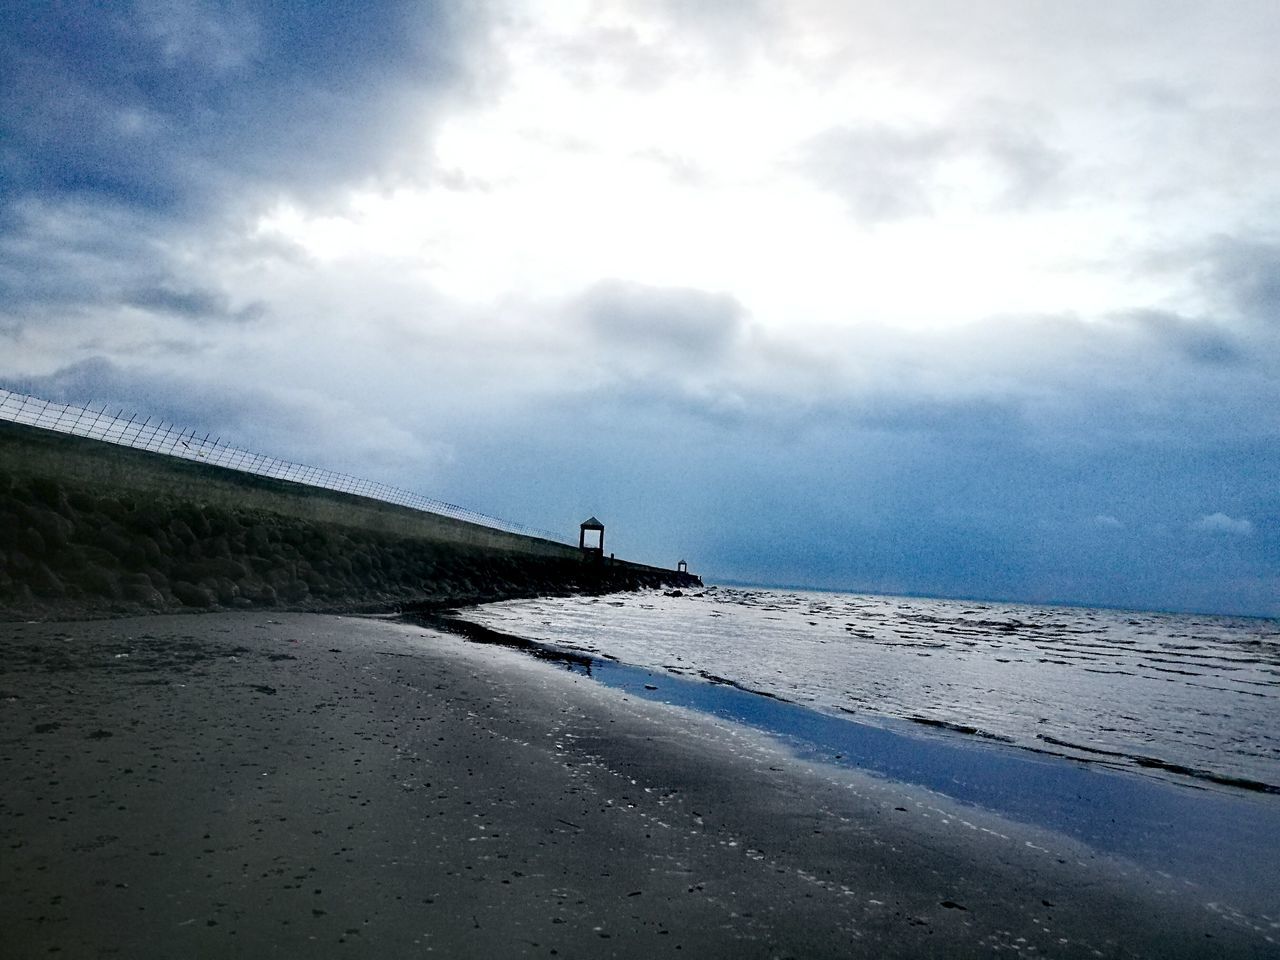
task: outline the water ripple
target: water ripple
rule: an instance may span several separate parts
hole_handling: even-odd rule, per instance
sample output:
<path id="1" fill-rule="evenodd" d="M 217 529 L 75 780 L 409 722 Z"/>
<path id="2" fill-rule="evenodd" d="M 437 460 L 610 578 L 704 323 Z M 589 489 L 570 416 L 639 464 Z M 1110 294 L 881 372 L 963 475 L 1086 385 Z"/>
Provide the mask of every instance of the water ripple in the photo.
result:
<path id="1" fill-rule="evenodd" d="M 1188 778 L 1236 787 L 1269 788 L 1280 781 L 1280 623 L 1274 620 L 1040 607 L 1029 605 L 744 589 L 712 588 L 694 595 L 635 594 L 620 597 L 511 601 L 467 611 L 467 619 L 569 650 L 615 658 L 627 664 L 681 672 L 839 714 L 887 717 L 1125 768 L 1160 779 Z"/>

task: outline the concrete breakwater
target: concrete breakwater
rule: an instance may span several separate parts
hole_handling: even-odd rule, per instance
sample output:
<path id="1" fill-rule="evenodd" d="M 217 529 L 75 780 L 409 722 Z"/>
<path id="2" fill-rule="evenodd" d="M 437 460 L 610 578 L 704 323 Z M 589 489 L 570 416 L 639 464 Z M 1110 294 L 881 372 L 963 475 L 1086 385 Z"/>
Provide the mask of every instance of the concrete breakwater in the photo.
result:
<path id="1" fill-rule="evenodd" d="M 389 610 L 402 605 L 443 606 L 549 593 L 619 591 L 646 587 L 698 585 L 697 577 L 632 563 L 585 563 L 577 548 L 338 492 L 309 487 L 9 423 L 0 423 L 0 618 L 112 616 L 154 611 L 230 608 L 276 608 L 298 610 Z"/>

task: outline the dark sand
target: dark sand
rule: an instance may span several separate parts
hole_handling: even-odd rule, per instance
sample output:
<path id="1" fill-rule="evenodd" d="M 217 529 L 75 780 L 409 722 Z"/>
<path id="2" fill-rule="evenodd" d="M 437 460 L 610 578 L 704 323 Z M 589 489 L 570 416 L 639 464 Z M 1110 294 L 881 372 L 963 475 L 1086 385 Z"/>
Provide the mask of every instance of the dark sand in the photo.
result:
<path id="1" fill-rule="evenodd" d="M 673 707 L 642 701 L 533 658 L 390 621 L 315 615 L 249 612 L 74 623 L 0 624 L 0 949 L 2 957 L 562 956 L 575 957 L 1276 956 L 1275 929 L 1261 930 L 1173 884 L 1051 833 L 1017 826 L 918 789 L 792 758 L 761 735 Z"/>

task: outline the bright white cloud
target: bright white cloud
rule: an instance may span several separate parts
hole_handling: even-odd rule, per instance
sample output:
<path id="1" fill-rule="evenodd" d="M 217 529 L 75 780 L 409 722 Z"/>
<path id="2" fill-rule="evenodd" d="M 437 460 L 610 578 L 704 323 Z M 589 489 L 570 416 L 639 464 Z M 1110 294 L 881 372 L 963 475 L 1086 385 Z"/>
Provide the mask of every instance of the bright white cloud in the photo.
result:
<path id="1" fill-rule="evenodd" d="M 969 324 L 992 315 L 1070 313 L 1087 318 L 1124 309 L 1198 307 L 1191 285 L 1131 270 L 1128 262 L 1145 248 L 1164 245 L 1186 229 L 1231 231 L 1248 217 L 1229 172 L 1246 161 L 1204 130 L 1252 130 L 1268 110 L 1243 80 L 1269 70 L 1234 28 L 1193 15 L 1143 26 L 1160 37 L 1130 44 L 1124 34 L 1148 8 L 1131 4 L 1124 15 L 1046 16 L 1047 25 L 1019 5 L 981 18 L 934 9 L 933 20 L 906 19 L 889 5 L 792 4 L 778 11 L 767 45 L 729 61 L 718 56 L 721 33 L 700 32 L 648 5 L 586 3 L 518 6 L 500 36 L 506 81 L 492 102 L 444 117 L 435 136 L 433 185 L 356 193 L 340 214 L 285 205 L 264 214 L 258 229 L 287 237 L 330 264 L 361 256 L 394 257 L 419 270 L 424 281 L 454 297 L 481 304 L 506 295 L 555 299 L 610 276 L 648 285 L 731 290 L 757 323 L 774 330 L 857 329 L 868 323 L 927 329 Z M 1187 81 L 1186 60 L 1197 61 L 1196 43 L 1173 70 L 1156 56 L 1201 29 L 1240 40 L 1256 57 Z M 1280 175 L 1251 161 L 1251 190 L 1277 195 Z"/>

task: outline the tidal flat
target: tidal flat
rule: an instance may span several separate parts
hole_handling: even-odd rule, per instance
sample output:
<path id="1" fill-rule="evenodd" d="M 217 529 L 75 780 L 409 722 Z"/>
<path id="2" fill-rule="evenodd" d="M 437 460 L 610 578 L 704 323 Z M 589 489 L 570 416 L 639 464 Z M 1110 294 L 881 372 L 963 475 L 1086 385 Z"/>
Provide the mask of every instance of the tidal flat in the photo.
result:
<path id="1" fill-rule="evenodd" d="M 301 955 L 879 957 L 1026 955 L 1109 957 L 1275 956 L 1275 931 L 1204 900 L 1185 885 L 1051 831 L 1020 825 L 915 786 L 796 756 L 761 732 L 677 706 L 644 700 L 548 662 L 391 619 L 249 611 L 82 622 L 0 624 L 0 922 L 9 956 L 128 957 Z"/>

